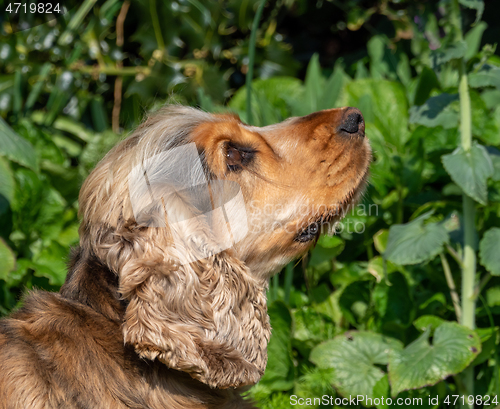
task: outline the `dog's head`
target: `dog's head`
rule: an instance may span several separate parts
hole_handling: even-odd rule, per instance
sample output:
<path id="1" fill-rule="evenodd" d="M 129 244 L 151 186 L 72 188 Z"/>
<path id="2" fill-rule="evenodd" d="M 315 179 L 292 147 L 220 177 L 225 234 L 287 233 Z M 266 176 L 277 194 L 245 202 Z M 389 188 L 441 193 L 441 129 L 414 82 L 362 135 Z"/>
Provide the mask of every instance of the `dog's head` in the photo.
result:
<path id="1" fill-rule="evenodd" d="M 119 293 L 128 302 L 123 327 L 125 342 L 131 344 L 141 357 L 159 360 L 172 368 L 190 373 L 192 377 L 216 388 L 236 387 L 256 383 L 263 373 L 267 359 L 266 349 L 270 334 L 265 295 L 268 278 L 292 259 L 306 252 L 315 241 L 323 225 L 337 221 L 342 215 L 346 206 L 358 199 L 364 187 L 371 155 L 369 145 L 364 136 L 364 122 L 358 110 L 349 108 L 327 110 L 262 128 L 247 126 L 233 115 L 211 115 L 188 107 L 170 106 L 150 117 L 130 136 L 114 148 L 98 165 L 85 182 L 80 193 L 81 245 L 83 251 L 96 256 L 119 276 Z"/>

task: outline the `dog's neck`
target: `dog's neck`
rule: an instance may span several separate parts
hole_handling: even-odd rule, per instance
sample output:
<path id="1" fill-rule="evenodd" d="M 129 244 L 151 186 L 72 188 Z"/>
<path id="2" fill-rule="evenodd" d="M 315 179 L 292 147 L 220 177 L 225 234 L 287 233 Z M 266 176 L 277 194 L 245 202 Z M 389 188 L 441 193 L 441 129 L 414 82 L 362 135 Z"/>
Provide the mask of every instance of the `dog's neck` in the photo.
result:
<path id="1" fill-rule="evenodd" d="M 126 306 L 125 302 L 121 300 L 118 291 L 118 278 L 116 274 L 111 271 L 94 256 L 87 254 L 81 248 L 77 248 L 72 251 L 68 273 L 65 283 L 60 290 L 60 294 L 64 297 L 81 303 L 91 308 L 95 311 L 114 321 L 122 321 Z"/>

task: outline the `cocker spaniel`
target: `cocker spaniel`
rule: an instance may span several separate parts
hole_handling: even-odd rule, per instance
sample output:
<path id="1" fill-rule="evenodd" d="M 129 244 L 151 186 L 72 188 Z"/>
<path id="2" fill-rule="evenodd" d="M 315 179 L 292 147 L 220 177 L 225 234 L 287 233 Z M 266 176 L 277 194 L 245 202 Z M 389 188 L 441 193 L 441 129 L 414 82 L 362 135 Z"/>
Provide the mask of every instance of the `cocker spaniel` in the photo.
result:
<path id="1" fill-rule="evenodd" d="M 266 306 L 266 292 L 269 277 L 313 245 L 324 226 L 337 222 L 347 206 L 359 198 L 365 185 L 371 153 L 360 112 L 354 108 L 330 109 L 262 128 L 245 125 L 234 115 L 216 115 L 181 106 L 168 106 L 152 116 L 104 157 L 83 184 L 79 198 L 81 219 L 80 246 L 72 253 L 67 279 L 59 293 L 33 291 L 25 299 L 22 307 L 0 323 L 0 409 L 94 408 L 170 408 L 253 408 L 253 404 L 239 395 L 264 374 L 271 331 Z"/>

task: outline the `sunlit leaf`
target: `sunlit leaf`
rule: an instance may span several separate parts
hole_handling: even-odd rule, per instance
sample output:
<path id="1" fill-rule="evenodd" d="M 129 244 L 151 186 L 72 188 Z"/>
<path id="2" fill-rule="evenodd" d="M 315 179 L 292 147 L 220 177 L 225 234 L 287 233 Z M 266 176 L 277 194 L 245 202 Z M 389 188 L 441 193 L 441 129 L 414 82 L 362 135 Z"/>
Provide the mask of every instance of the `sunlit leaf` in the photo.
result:
<path id="1" fill-rule="evenodd" d="M 65 280 L 67 272 L 67 265 L 69 252 L 68 248 L 62 246 L 54 240 L 48 247 L 44 248 L 38 256 L 34 260 L 32 267 L 35 271 L 36 276 L 48 278 L 51 285 L 61 286 Z"/>
<path id="2" fill-rule="evenodd" d="M 474 143 L 470 150 L 466 152 L 462 147 L 457 148 L 453 153 L 442 156 L 443 165 L 455 183 L 460 186 L 466 194 L 481 204 L 486 204 L 487 200 L 487 179 L 493 176 L 494 170 L 490 156 L 484 146 Z"/>
<path id="3" fill-rule="evenodd" d="M 476 19 L 475 23 L 477 23 L 481 18 L 484 11 L 484 4 L 483 0 L 459 0 L 459 3 L 469 8 L 476 10 Z"/>
<path id="4" fill-rule="evenodd" d="M 481 240 L 479 248 L 480 248 L 480 259 L 481 263 L 491 274 L 496 276 L 500 276 L 500 228 L 494 227 L 486 232 Z"/>
<path id="5" fill-rule="evenodd" d="M 456 94 L 451 95 L 446 93 L 443 93 L 437 96 L 429 98 L 425 103 L 420 106 L 414 106 L 410 108 L 410 123 L 414 123 L 426 126 L 427 127 L 434 127 L 441 126 L 446 129 L 457 127 L 459 115 L 458 107 L 451 103 L 458 101 L 458 95 Z"/>
<path id="6" fill-rule="evenodd" d="M 365 332 L 349 331 L 319 345 L 311 352 L 310 360 L 321 368 L 334 368 L 332 384 L 344 396 L 355 395 L 363 395 L 373 398 L 373 387 L 385 374 L 377 365 L 386 365 L 390 351 L 398 351 L 402 349 L 402 343 L 395 339 L 371 332 Z"/>
<path id="7" fill-rule="evenodd" d="M 385 252 L 387 245 L 389 234 L 388 230 L 386 229 L 380 229 L 373 237 L 374 245 L 377 251 L 381 254 Z"/>
<path id="8" fill-rule="evenodd" d="M 341 66 L 337 65 L 334 69 L 333 72 L 322 90 L 321 95 L 319 99 L 317 109 L 319 110 L 328 109 L 336 107 L 336 104 L 339 97 L 347 76 Z"/>
<path id="9" fill-rule="evenodd" d="M 37 169 L 37 158 L 36 153 L 31 144 L 20 136 L 0 117 L 0 154 L 5 156 L 9 159 L 22 165 L 35 170 Z"/>
<path id="10" fill-rule="evenodd" d="M 0 197 L 3 196 L 8 202 L 12 202 L 14 197 L 14 188 L 15 184 L 13 175 L 11 170 L 8 164 L 8 161 L 1 157 L 0 158 Z"/>
<path id="11" fill-rule="evenodd" d="M 406 224 L 391 226 L 386 250 L 384 257 L 396 264 L 404 265 L 411 264 L 415 264 L 430 260 L 442 251 L 443 245 L 449 241 L 449 236 L 444 226 L 438 223 L 428 223 L 424 225 L 424 221 L 430 217 L 433 212 L 429 212 Z"/>
<path id="12" fill-rule="evenodd" d="M 442 47 L 436 50 L 431 53 L 431 57 L 434 68 L 435 67 L 439 66 L 453 59 L 463 58 L 467 51 L 467 43 L 464 41 L 460 41 L 456 43 L 447 47 Z"/>
<path id="13" fill-rule="evenodd" d="M 1 237 L 0 239 L 0 279 L 7 280 L 8 273 L 15 268 L 15 256 L 13 252 L 10 248 Z"/>
<path id="14" fill-rule="evenodd" d="M 465 36 L 465 40 L 467 44 L 467 51 L 465 57 L 467 60 L 473 57 L 479 50 L 480 45 L 482 36 L 484 32 L 488 26 L 485 22 L 480 22 L 474 25 L 467 33 Z"/>
<path id="15" fill-rule="evenodd" d="M 474 331 L 455 323 L 445 322 L 436 329 L 432 341 L 432 346 L 429 342 L 430 329 L 426 330 L 419 338 L 402 350 L 393 349 L 389 355 L 389 379 L 391 386 L 392 396 L 396 396 L 402 391 L 435 384 L 449 376 L 460 372 L 466 368 L 481 351 L 481 343 L 479 337 Z"/>
<path id="16" fill-rule="evenodd" d="M 473 72 L 469 74 L 469 82 L 470 86 L 476 88 L 494 86 L 492 87 L 500 88 L 500 67 L 493 66 L 489 65 L 484 65 L 479 72 Z"/>
<path id="17" fill-rule="evenodd" d="M 416 328 L 422 332 L 430 328 L 431 332 L 432 333 L 433 333 L 435 329 L 441 325 L 445 320 L 439 317 L 432 315 L 423 315 L 414 321 L 413 324 Z"/>
<path id="18" fill-rule="evenodd" d="M 304 85 L 305 87 L 304 101 L 303 102 L 304 108 L 304 112 L 300 115 L 306 115 L 313 112 L 317 111 L 319 109 L 318 106 L 319 99 L 322 94 L 322 91 L 324 80 L 321 74 L 321 68 L 319 62 L 319 54 L 314 54 L 309 63 L 307 69 L 305 81 Z"/>
<path id="19" fill-rule="evenodd" d="M 384 138 L 384 142 L 400 149 L 409 138 L 408 125 L 408 106 L 405 89 L 400 83 L 382 80 L 375 81 L 376 80 L 357 80 L 350 83 L 346 86 L 346 97 L 345 104 L 351 106 L 359 108 L 363 114 L 367 123 L 373 122 L 380 131 Z"/>

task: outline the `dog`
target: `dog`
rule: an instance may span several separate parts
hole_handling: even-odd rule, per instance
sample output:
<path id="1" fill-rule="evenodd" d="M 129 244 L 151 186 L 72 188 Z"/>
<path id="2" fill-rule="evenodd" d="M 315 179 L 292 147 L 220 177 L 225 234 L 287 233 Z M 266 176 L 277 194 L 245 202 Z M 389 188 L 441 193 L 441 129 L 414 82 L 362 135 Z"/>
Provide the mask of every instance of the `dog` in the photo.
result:
<path id="1" fill-rule="evenodd" d="M 0 409 L 94 408 L 184 408 L 254 408 L 253 403 L 240 395 L 263 376 L 267 360 L 267 344 L 272 333 L 265 303 L 269 277 L 295 258 L 305 254 L 322 232 L 341 218 L 347 207 L 359 199 L 365 187 L 371 155 L 361 113 L 355 108 L 329 109 L 261 128 L 246 125 L 234 114 L 211 114 L 189 107 L 167 106 L 151 116 L 101 160 L 82 185 L 79 200 L 81 222 L 79 247 L 71 252 L 68 276 L 59 293 L 33 291 L 25 297 L 22 307 L 0 322 Z"/>

